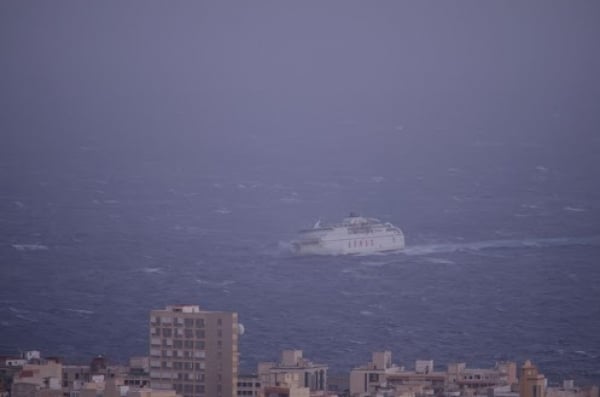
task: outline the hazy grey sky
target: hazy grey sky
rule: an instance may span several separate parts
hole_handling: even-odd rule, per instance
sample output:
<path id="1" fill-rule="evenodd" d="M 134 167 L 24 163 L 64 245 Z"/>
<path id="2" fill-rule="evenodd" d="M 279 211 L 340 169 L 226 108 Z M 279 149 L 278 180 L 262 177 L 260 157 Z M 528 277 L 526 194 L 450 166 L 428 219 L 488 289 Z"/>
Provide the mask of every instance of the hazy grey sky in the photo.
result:
<path id="1" fill-rule="evenodd" d="M 507 142 L 542 143 L 552 149 L 543 156 L 575 160 L 583 169 L 595 164 L 600 116 L 600 2 L 592 1 L 457 1 L 453 2 L 391 1 L 367 2 L 332 1 L 296 2 L 156 2 L 5 1 L 0 4 L 0 127 L 3 135 L 2 156 L 13 158 L 12 167 L 21 162 L 65 165 L 89 148 L 102 152 L 96 160 L 163 161 L 169 166 L 175 157 L 199 169 L 218 168 L 225 162 L 245 168 L 290 164 L 297 168 L 314 161 L 331 169 L 343 169 L 350 159 L 374 170 L 415 167 L 427 159 L 455 160 L 465 157 L 464 147 L 475 144 L 490 145 Z"/>

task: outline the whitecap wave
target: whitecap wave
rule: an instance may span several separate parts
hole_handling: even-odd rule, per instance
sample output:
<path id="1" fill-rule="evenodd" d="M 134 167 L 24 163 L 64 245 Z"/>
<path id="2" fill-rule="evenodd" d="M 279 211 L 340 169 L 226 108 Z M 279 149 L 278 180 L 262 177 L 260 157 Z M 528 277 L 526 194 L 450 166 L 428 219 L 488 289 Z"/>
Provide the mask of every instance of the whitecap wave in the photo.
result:
<path id="1" fill-rule="evenodd" d="M 576 212 L 584 212 L 587 210 L 579 207 L 567 206 L 563 208 L 565 211 Z"/>
<path id="2" fill-rule="evenodd" d="M 147 267 L 142 269 L 143 272 L 151 274 L 156 273 L 162 273 L 162 269 L 161 268 L 151 267 Z"/>
<path id="3" fill-rule="evenodd" d="M 295 256 L 295 252 L 291 241 L 286 241 L 282 240 L 266 244 L 262 244 L 257 242 L 253 240 L 249 240 L 247 245 L 257 246 L 261 246 L 260 250 L 261 254 L 269 256 L 282 257 L 286 257 Z"/>
<path id="4" fill-rule="evenodd" d="M 200 279 L 199 278 L 195 280 L 198 284 L 203 285 L 208 287 L 221 288 L 225 287 L 229 285 L 235 284 L 235 280 L 225 280 L 219 281 Z"/>
<path id="5" fill-rule="evenodd" d="M 347 254 L 348 256 L 361 257 L 385 257 L 400 254 L 403 252 L 403 249 L 400 249 L 396 250 L 391 250 L 374 252 L 370 252 L 351 254 Z M 335 254 L 338 255 L 347 255 L 345 254 Z"/>
<path id="6" fill-rule="evenodd" d="M 361 265 L 369 267 L 379 267 L 383 266 L 387 264 L 387 262 L 383 261 L 360 261 Z"/>
<path id="7" fill-rule="evenodd" d="M 287 204 L 294 204 L 302 202 L 302 200 L 296 195 L 291 195 L 293 196 L 289 196 L 281 198 L 280 201 Z"/>
<path id="8" fill-rule="evenodd" d="M 65 308 L 64 311 L 70 312 L 82 315 L 90 315 L 94 314 L 94 311 L 89 310 L 85 309 L 69 308 Z"/>
<path id="9" fill-rule="evenodd" d="M 10 307 L 7 309 L 13 313 L 15 318 L 29 322 L 37 322 L 38 320 L 32 316 L 32 314 L 29 310 L 23 309 L 19 309 L 14 307 Z"/>
<path id="10" fill-rule="evenodd" d="M 539 206 L 535 204 L 530 204 L 525 203 L 521 204 L 521 207 L 524 208 L 531 209 L 535 209 L 539 208 Z"/>
<path id="11" fill-rule="evenodd" d="M 338 182 L 320 181 L 309 181 L 305 183 L 305 184 L 309 186 L 312 186 L 320 188 L 328 188 L 337 189 L 343 187 Z"/>
<path id="12" fill-rule="evenodd" d="M 33 244 L 12 244 L 13 248 L 19 251 L 33 251 L 48 250 L 49 248 L 48 246 L 41 244 L 35 243 Z"/>
<path id="13" fill-rule="evenodd" d="M 451 260 L 442 258 L 432 257 L 433 258 L 428 258 L 427 261 L 434 264 L 451 265 L 455 264 L 455 262 Z"/>
<path id="14" fill-rule="evenodd" d="M 353 340 L 351 339 L 347 341 L 349 342 L 349 343 L 357 345 L 365 345 L 366 343 L 366 342 L 358 340 Z"/>
<path id="15" fill-rule="evenodd" d="M 516 239 L 478 241 L 473 242 L 436 244 L 410 246 L 405 248 L 404 253 L 410 256 L 428 255 L 442 253 L 449 253 L 465 251 L 478 251 L 488 249 L 517 248 L 538 248 L 563 246 L 592 245 L 600 245 L 600 236 L 589 236 L 587 237 L 567 237 L 545 238 L 533 238 L 520 240 Z"/>

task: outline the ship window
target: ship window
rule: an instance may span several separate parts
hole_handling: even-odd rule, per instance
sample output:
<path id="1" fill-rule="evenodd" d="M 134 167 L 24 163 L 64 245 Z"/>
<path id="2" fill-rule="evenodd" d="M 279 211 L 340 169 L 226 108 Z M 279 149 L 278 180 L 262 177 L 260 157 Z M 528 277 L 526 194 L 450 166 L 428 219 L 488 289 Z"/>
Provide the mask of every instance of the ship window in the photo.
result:
<path id="1" fill-rule="evenodd" d="M 359 243 L 359 247 L 362 247 L 362 240 L 360 240 Z"/>
<path id="2" fill-rule="evenodd" d="M 374 242 L 375 241 L 371 240 L 371 246 L 374 246 Z"/>

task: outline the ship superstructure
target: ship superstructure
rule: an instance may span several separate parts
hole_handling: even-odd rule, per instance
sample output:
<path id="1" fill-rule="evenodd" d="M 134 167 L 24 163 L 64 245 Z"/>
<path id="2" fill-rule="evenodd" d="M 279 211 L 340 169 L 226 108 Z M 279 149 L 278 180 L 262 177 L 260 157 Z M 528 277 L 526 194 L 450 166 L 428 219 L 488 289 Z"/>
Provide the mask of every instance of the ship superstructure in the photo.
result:
<path id="1" fill-rule="evenodd" d="M 401 230 L 390 223 L 382 223 L 379 219 L 363 217 L 355 214 L 351 214 L 339 224 L 328 226 L 321 226 L 320 221 L 311 229 L 301 231 L 298 239 L 292 242 L 294 250 L 297 254 L 330 255 L 361 254 L 400 250 L 405 246 L 404 236 Z"/>

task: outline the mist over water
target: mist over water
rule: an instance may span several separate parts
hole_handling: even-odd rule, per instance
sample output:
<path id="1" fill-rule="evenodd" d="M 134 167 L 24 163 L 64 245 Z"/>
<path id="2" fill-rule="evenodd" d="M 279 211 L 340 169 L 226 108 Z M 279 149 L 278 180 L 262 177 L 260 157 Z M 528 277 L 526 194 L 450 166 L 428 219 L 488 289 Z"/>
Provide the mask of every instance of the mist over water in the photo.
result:
<path id="1" fill-rule="evenodd" d="M 0 44 L 3 49 L 0 98 L 0 236 L 0 350 L 7 353 L 34 348 L 84 362 L 99 352 L 118 362 L 147 352 L 148 311 L 175 303 L 193 303 L 209 309 L 237 311 L 247 331 L 241 339 L 242 368 L 251 371 L 258 360 L 274 360 L 283 348 L 301 348 L 310 359 L 327 363 L 335 373 L 366 362 L 375 349 L 392 349 L 395 362 L 411 367 L 414 359 L 434 359 L 438 366 L 463 359 L 470 366 L 492 366 L 495 360 L 533 360 L 553 382 L 570 377 L 586 383 L 600 382 L 599 306 L 600 190 L 598 186 L 600 105 L 597 5 L 591 1 L 566 4 L 380 4 L 381 8 L 344 2 L 323 4 L 186 5 L 144 4 L 143 8 L 127 4 L 3 4 L 0 14 Z M 334 223 L 352 211 L 391 222 L 403 229 L 408 246 L 403 253 L 349 257 L 295 257 L 289 253 L 289 241 L 318 220 Z"/>

